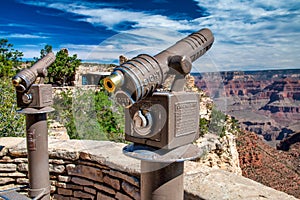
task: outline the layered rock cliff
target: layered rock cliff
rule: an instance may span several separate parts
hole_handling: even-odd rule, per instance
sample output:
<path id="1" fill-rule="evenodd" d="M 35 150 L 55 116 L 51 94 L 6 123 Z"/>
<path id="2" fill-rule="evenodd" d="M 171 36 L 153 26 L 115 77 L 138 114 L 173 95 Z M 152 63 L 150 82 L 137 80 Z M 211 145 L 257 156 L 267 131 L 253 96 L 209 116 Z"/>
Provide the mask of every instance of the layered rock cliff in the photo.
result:
<path id="1" fill-rule="evenodd" d="M 280 140 L 295 132 L 294 127 L 300 122 L 300 72 L 299 68 L 294 70 L 276 70 L 249 72 L 231 72 L 211 73 L 196 75 L 196 85 L 204 90 L 218 103 L 225 101 L 225 105 L 221 107 L 223 111 L 236 118 L 240 121 L 242 129 L 255 132 L 264 136 L 264 139 L 268 141 L 270 145 L 275 146 L 277 142 L 275 140 Z"/>

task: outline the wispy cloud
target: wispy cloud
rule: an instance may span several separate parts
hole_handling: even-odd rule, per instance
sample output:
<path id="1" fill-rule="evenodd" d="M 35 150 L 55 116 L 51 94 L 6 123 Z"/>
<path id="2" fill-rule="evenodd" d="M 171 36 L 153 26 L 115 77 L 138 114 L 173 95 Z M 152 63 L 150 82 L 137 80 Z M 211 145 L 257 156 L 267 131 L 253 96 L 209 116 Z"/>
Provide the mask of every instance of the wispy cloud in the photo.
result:
<path id="1" fill-rule="evenodd" d="M 23 24 L 15 23 L 10 23 L 6 24 L 0 24 L 0 26 L 5 27 L 11 27 L 26 28 L 32 28 L 32 25 Z"/>
<path id="2" fill-rule="evenodd" d="M 205 7 L 210 14 L 209 17 L 203 20 L 203 25 L 208 25 L 217 31 L 215 32 L 226 34 L 230 38 L 238 37 L 243 38 L 246 43 L 249 36 L 259 35 L 262 39 L 260 42 L 264 41 L 268 42 L 268 40 L 264 40 L 272 37 L 274 34 L 285 33 L 292 31 L 297 31 L 299 34 L 300 19 L 299 21 L 300 9 L 300 2 L 297 0 L 291 0 L 289 3 L 271 0 L 267 1 L 259 1 L 257 0 L 245 2 L 238 0 L 222 0 L 217 1 L 199 1 L 199 6 Z M 268 35 L 264 33 L 271 33 Z"/>
<path id="3" fill-rule="evenodd" d="M 206 1 L 194 0 L 202 10 L 208 14 L 204 17 L 199 14 L 200 17 L 191 20 L 185 19 L 176 20 L 169 16 L 149 11 L 129 9 L 120 9 L 121 6 L 111 3 L 90 3 L 86 1 L 23 1 L 23 3 L 39 6 L 58 9 L 64 12 L 70 13 L 74 16 L 80 16 L 73 19 L 87 22 L 96 27 L 99 26 L 106 27 L 106 29 L 125 34 L 126 35 L 117 35 L 96 46 L 73 46 L 74 52 L 78 51 L 79 56 L 88 60 L 100 59 L 107 60 L 115 58 L 122 52 L 131 52 L 137 49 L 141 49 L 154 48 L 162 50 L 172 44 L 183 35 L 179 32 L 190 32 L 205 27 L 211 28 L 215 36 L 215 43 L 207 56 L 205 56 L 199 66 L 200 70 L 210 68 L 202 66 L 218 67 L 221 70 L 240 70 L 260 68 L 264 67 L 271 68 L 284 68 L 299 67 L 300 59 L 300 0 L 294 0 L 286 1 L 268 0 L 264 1 L 258 0 L 249 1 L 235 0 L 208 0 Z M 161 28 L 159 31 L 155 28 Z M 85 52 L 90 49 L 89 53 Z"/>
<path id="4" fill-rule="evenodd" d="M 63 44 L 62 43 L 61 48 L 68 48 L 71 52 L 78 53 L 81 59 L 85 61 L 96 61 L 101 62 L 118 64 L 118 59 L 120 55 L 124 55 L 129 58 L 136 56 L 142 53 L 146 53 L 150 55 L 154 55 L 158 53 L 165 48 L 171 45 L 181 38 L 184 35 L 176 31 L 170 31 L 166 29 L 155 29 L 151 28 L 147 29 L 141 28 L 142 29 L 137 29 L 125 31 L 121 33 L 115 35 L 107 39 L 101 43 L 97 45 L 85 45 Z"/>
<path id="5" fill-rule="evenodd" d="M 245 67 L 252 68 L 258 68 L 266 66 L 270 68 L 283 67 L 299 67 L 298 63 L 300 62 L 299 52 L 300 44 L 299 40 L 300 34 L 300 2 L 296 0 L 285 2 L 273 0 L 265 1 L 258 1 L 258 0 L 243 2 L 239 0 L 222 0 L 215 1 L 209 0 L 207 1 L 198 1 L 198 5 L 206 8 L 209 15 L 208 17 L 195 20 L 200 22 L 200 25 L 210 27 L 216 35 L 216 42 L 214 52 L 216 61 L 225 69 L 230 67 L 236 69 Z"/>
<path id="6" fill-rule="evenodd" d="M 17 34 L 0 35 L 0 37 L 11 38 L 19 38 L 30 39 L 28 38 L 33 39 L 45 39 L 49 37 L 47 36 L 40 35 L 24 34 L 19 34 L 15 33 Z"/>
<path id="7" fill-rule="evenodd" d="M 131 28 L 153 28 L 155 27 L 168 28 L 172 30 L 189 30 L 194 29 L 187 20 L 173 20 L 167 16 L 160 15 L 156 14 L 152 14 L 148 11 L 139 11 L 119 9 L 120 5 L 119 4 L 117 9 L 113 7 L 117 5 L 113 3 L 110 4 L 106 3 L 97 3 L 93 4 L 83 1 L 79 2 L 73 1 L 72 2 L 68 1 L 68 3 L 62 1 L 58 2 L 50 1 L 37 1 L 23 1 L 23 3 L 39 6 L 58 9 L 66 12 L 71 13 L 82 16 L 79 20 L 88 22 L 96 26 L 98 25 L 105 26 L 109 29 L 119 31 L 117 27 L 119 27 L 118 25 L 126 22 L 132 24 Z"/>
<path id="8" fill-rule="evenodd" d="M 62 45 L 72 49 L 77 52 L 81 59 L 88 61 L 93 60 L 102 61 L 100 62 L 118 59 L 118 55 L 125 54 L 129 57 L 135 56 L 133 52 L 144 51 L 148 51 L 155 52 L 154 49 L 157 51 L 167 47 L 175 42 L 183 36 L 179 31 L 184 31 L 193 29 L 193 26 L 186 20 L 173 20 L 169 17 L 148 12 L 127 10 L 114 8 L 115 4 L 92 4 L 85 2 L 58 2 L 48 1 L 50 2 L 23 1 L 23 3 L 39 6 L 58 9 L 81 17 L 75 19 L 78 20 L 87 22 L 95 26 L 105 26 L 107 29 L 115 31 L 120 33 L 107 39 L 103 42 L 95 47 L 94 45 L 78 45 L 70 44 Z M 123 28 L 122 26 L 130 24 L 130 27 Z"/>

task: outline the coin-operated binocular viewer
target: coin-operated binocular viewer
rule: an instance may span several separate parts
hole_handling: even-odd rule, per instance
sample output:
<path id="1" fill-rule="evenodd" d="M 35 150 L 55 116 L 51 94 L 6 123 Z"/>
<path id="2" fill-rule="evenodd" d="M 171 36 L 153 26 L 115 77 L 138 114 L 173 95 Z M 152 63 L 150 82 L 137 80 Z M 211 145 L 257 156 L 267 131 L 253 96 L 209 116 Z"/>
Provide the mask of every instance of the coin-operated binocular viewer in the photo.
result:
<path id="1" fill-rule="evenodd" d="M 49 167 L 48 144 L 48 139 L 47 118 L 46 113 L 51 112 L 54 110 L 51 106 L 53 104 L 52 93 L 52 88 L 51 84 L 44 84 L 44 79 L 47 74 L 47 69 L 55 60 L 55 54 L 51 52 L 30 67 L 31 68 L 24 69 L 17 74 L 12 78 L 12 82 L 16 90 L 17 106 L 21 109 L 17 112 L 26 115 L 26 134 L 28 157 L 29 179 L 29 194 L 30 198 L 46 200 L 50 200 L 50 190 Z"/>
<path id="2" fill-rule="evenodd" d="M 184 91 L 185 80 L 185 76 L 190 73 L 193 62 L 207 52 L 212 46 L 214 39 L 212 32 L 208 29 L 203 29 L 186 37 L 167 49 L 154 56 L 142 54 L 130 60 L 115 68 L 111 75 L 104 79 L 104 86 L 107 91 L 115 93 L 115 98 L 117 102 L 125 107 L 125 139 L 134 143 L 123 148 L 123 152 L 127 155 L 141 160 L 141 200 L 158 199 L 166 199 L 179 200 L 183 199 L 183 166 L 184 160 L 189 160 L 199 157 L 203 152 L 192 144 L 199 136 L 199 94 L 197 93 Z M 171 74 L 175 77 L 170 90 L 165 91 L 159 90 L 161 86 Z"/>

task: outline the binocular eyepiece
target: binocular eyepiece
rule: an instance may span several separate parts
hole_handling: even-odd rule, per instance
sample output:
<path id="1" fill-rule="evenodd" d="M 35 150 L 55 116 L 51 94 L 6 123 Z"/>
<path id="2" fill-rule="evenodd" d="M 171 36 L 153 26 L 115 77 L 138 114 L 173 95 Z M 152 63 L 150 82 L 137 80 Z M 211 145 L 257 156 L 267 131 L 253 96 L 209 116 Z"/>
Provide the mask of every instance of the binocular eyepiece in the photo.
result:
<path id="1" fill-rule="evenodd" d="M 12 83 L 15 87 L 18 92 L 24 92 L 29 89 L 29 88 L 35 81 L 37 77 L 43 77 L 47 76 L 47 68 L 54 62 L 56 58 L 53 52 L 51 52 L 37 62 L 31 67 L 27 69 L 24 69 L 12 78 Z"/>
<path id="2" fill-rule="evenodd" d="M 195 32 L 163 51 L 154 56 L 151 56 L 146 54 L 142 54 L 130 60 L 115 68 L 111 75 L 104 79 L 104 87 L 109 92 L 114 92 L 116 95 L 116 101 L 125 107 L 130 107 L 135 103 L 139 101 L 155 91 L 159 86 L 163 84 L 168 74 L 170 73 L 172 67 L 172 74 L 174 71 L 179 74 L 186 75 L 191 71 L 192 63 L 193 62 L 208 51 L 212 46 L 214 39 L 212 32 L 208 29 L 202 29 L 201 31 Z"/>

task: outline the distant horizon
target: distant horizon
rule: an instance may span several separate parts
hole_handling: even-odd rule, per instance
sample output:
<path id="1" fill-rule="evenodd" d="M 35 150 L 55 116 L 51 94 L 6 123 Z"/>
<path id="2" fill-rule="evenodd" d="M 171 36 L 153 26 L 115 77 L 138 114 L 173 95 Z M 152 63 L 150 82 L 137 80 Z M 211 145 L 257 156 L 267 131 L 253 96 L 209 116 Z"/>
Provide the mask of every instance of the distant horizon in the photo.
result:
<path id="1" fill-rule="evenodd" d="M 300 71 L 300 66 L 299 68 L 295 67 L 297 68 L 267 68 L 265 69 L 258 66 L 259 69 L 249 69 L 243 70 L 239 69 L 235 69 L 224 71 L 217 70 L 215 71 L 202 71 L 198 69 L 197 70 L 199 71 L 193 71 L 193 67 L 191 72 L 190 72 L 191 74 L 200 73 L 211 73 L 234 72 L 249 72 L 266 71 L 281 71 L 296 70 Z M 114 65 L 118 65 L 118 63 L 108 62 L 106 63 L 102 62 L 98 61 L 100 62 L 85 61 L 81 61 L 82 64 L 95 64 L 99 65 L 103 64 L 108 65 L 112 64 Z M 34 61 L 33 57 L 32 59 L 24 60 L 22 58 L 21 62 L 30 62 Z M 114 59 L 117 60 L 119 59 Z"/>
<path id="2" fill-rule="evenodd" d="M 211 71 L 197 72 L 193 72 L 192 70 L 191 74 L 200 73 L 216 73 L 220 72 L 218 73 L 229 72 L 254 72 L 269 71 L 287 71 L 294 70 L 299 71 L 300 74 L 300 68 L 288 68 L 284 69 L 286 68 L 279 69 L 275 68 L 277 69 L 273 69 L 269 68 L 271 69 L 265 69 L 249 70 L 240 70 L 224 71 Z"/>

